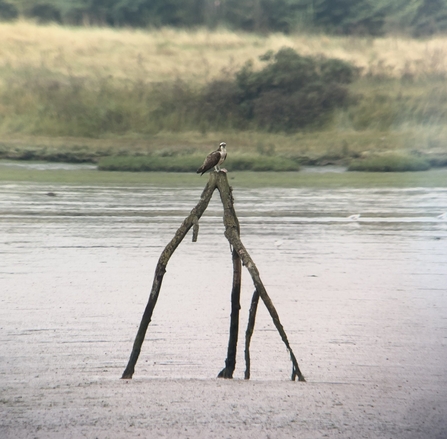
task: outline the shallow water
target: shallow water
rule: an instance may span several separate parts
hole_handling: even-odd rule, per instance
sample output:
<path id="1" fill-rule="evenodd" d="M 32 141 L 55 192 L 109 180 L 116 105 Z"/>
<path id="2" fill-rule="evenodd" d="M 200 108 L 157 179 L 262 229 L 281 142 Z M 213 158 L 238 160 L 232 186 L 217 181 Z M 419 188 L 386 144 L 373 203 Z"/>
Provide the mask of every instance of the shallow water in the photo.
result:
<path id="1" fill-rule="evenodd" d="M 447 188 L 375 189 L 262 189 L 238 189 L 234 191 L 235 207 L 241 223 L 241 236 L 277 309 L 307 381 L 356 383 L 377 380 L 421 382 L 435 375 L 445 387 L 447 367 L 447 220 L 437 217 L 447 210 Z M 201 188 L 51 186 L 53 192 L 39 184 L 4 184 L 0 186 L 0 381 L 11 380 L 18 382 L 50 372 L 57 380 L 69 374 L 118 378 L 125 367 L 148 296 L 157 259 L 181 223 L 200 198 Z M 232 268 L 229 247 L 223 235 L 222 210 L 217 192 L 200 222 L 199 242 L 192 244 L 190 233 L 171 259 L 134 377 L 195 378 L 214 378 L 224 365 L 228 335 Z M 288 355 L 265 309 L 260 305 L 252 345 L 252 379 L 287 379 L 291 371 Z M 236 377 L 244 376 L 243 339 L 253 286 L 244 270 L 239 351 Z M 359 213 L 358 220 L 348 218 Z"/>

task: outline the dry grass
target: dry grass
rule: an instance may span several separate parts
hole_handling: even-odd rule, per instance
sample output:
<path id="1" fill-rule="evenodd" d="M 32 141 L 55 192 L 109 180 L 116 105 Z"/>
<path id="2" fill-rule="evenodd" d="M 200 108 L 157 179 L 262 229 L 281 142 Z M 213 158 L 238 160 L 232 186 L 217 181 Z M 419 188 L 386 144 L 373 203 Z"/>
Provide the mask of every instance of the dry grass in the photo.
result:
<path id="1" fill-rule="evenodd" d="M 180 77 L 187 81 L 192 80 L 203 81 L 239 68 L 248 58 L 256 61 L 258 56 L 269 50 L 275 51 L 284 46 L 292 47 L 303 55 L 321 54 L 350 61 L 362 68 L 364 73 L 386 74 L 398 77 L 404 75 L 447 74 L 447 37 L 437 37 L 427 40 L 416 40 L 403 37 L 391 36 L 382 38 L 332 37 L 321 35 L 292 35 L 274 34 L 263 36 L 225 30 L 211 31 L 201 29 L 189 31 L 176 29 L 146 30 L 99 28 L 73 28 L 54 25 L 38 25 L 25 21 L 19 21 L 12 23 L 0 23 L 0 68 L 45 67 L 51 71 L 80 76 L 110 75 L 117 78 L 134 80 L 157 81 Z"/>

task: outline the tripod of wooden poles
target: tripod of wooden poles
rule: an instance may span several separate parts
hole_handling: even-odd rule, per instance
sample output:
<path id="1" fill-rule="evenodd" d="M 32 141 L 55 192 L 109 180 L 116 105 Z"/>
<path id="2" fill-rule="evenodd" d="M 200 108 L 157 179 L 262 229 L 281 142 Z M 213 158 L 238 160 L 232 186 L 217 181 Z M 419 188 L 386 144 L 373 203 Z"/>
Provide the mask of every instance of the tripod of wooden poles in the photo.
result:
<path id="1" fill-rule="evenodd" d="M 199 202 L 191 211 L 161 254 L 157 264 L 151 291 L 133 346 L 127 366 L 122 375 L 122 379 L 131 379 L 134 373 L 135 368 L 148 327 L 158 298 L 166 268 L 170 258 L 189 230 L 193 228 L 193 242 L 196 242 L 199 231 L 199 220 L 208 206 L 215 189 L 218 189 L 224 209 L 224 216 L 225 236 L 228 240 L 232 249 L 233 277 L 231 300 L 230 333 L 226 360 L 224 369 L 217 376 L 222 378 L 232 378 L 236 363 L 236 357 L 239 321 L 242 264 L 246 267 L 252 278 L 255 288 L 252 299 L 246 333 L 245 346 L 245 379 L 250 379 L 250 343 L 254 328 L 259 298 L 263 301 L 289 353 L 292 364 L 291 380 L 306 381 L 300 370 L 295 356 L 289 344 L 287 337 L 276 310 L 262 282 L 257 268 L 240 239 L 240 233 L 239 222 L 234 209 L 233 202 L 232 190 L 228 183 L 226 172 L 210 172 L 208 181 L 203 191 Z"/>

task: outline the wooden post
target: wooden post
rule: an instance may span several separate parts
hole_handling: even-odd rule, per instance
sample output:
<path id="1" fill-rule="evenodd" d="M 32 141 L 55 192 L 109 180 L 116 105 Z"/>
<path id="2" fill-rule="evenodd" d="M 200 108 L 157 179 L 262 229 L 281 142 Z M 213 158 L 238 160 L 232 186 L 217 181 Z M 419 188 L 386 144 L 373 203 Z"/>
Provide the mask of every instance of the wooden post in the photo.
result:
<path id="1" fill-rule="evenodd" d="M 173 238 L 165 248 L 160 256 L 156 267 L 155 274 L 149 299 L 146 307 L 135 339 L 130 357 L 127 366 L 122 375 L 122 379 L 131 379 L 134 373 L 136 363 L 138 359 L 148 326 L 151 320 L 153 311 L 156 304 L 167 265 L 170 258 L 189 230 L 194 226 L 194 231 L 193 240 L 197 239 L 198 229 L 198 221 L 207 207 L 214 191 L 216 188 L 216 174 L 212 173 L 209 180 L 202 193 L 200 201 L 191 211 L 187 218 L 185 219 Z"/>
<path id="2" fill-rule="evenodd" d="M 249 312 L 249 317 L 246 331 L 245 352 L 245 361 L 246 365 L 245 376 L 244 374 L 245 379 L 250 379 L 250 369 L 251 365 L 250 356 L 250 349 L 249 351 L 251 339 L 254 329 L 256 315 L 259 299 L 259 294 L 257 290 L 255 290 L 252 297 L 252 300 Z"/>
<path id="3" fill-rule="evenodd" d="M 239 224 L 234 210 L 232 193 L 225 174 L 217 179 L 217 187 L 219 191 L 224 209 L 224 215 L 225 235 L 232 246 L 238 253 L 241 259 L 243 264 L 247 269 L 251 276 L 256 289 L 268 310 L 272 318 L 273 322 L 289 352 L 292 363 L 292 370 L 291 379 L 294 380 L 298 377 L 298 381 L 306 381 L 300 370 L 295 356 L 288 341 L 287 336 L 281 323 L 280 324 L 279 316 L 262 282 L 257 268 L 241 241 L 239 235 Z"/>
<path id="4" fill-rule="evenodd" d="M 193 241 L 197 240 L 199 228 L 198 222 L 208 205 L 214 190 L 218 188 L 224 209 L 224 217 L 225 235 L 230 243 L 232 249 L 233 271 L 233 284 L 231 297 L 232 307 L 230 322 L 230 334 L 225 368 L 219 373 L 218 377 L 232 378 L 235 367 L 239 321 L 241 274 L 241 262 L 249 271 L 256 289 L 253 297 L 246 337 L 246 369 L 245 378 L 249 379 L 250 375 L 249 345 L 254 326 L 257 304 L 260 297 L 269 311 L 272 320 L 289 352 L 292 363 L 292 380 L 305 381 L 289 343 L 283 327 L 279 320 L 279 316 L 262 282 L 257 268 L 241 241 L 239 234 L 239 224 L 233 204 L 232 190 L 228 183 L 226 172 L 210 172 L 209 180 L 202 194 L 200 201 L 183 222 L 173 238 L 161 254 L 155 272 L 151 293 L 138 330 L 128 364 L 122 376 L 123 379 L 131 379 L 138 359 L 148 326 L 150 322 L 158 297 L 168 261 L 191 227 L 194 227 Z"/>
<path id="5" fill-rule="evenodd" d="M 233 284 L 231 298 L 231 307 L 230 330 L 226 363 L 225 367 L 218 375 L 219 378 L 232 378 L 236 363 L 237 345 L 239 326 L 240 296 L 241 287 L 242 269 L 241 260 L 238 253 L 232 248 L 233 274 Z M 240 227 L 233 205 L 233 200 L 231 188 L 228 184 L 226 174 L 222 172 L 222 177 L 218 176 L 218 180 L 223 177 L 227 183 L 228 188 L 227 195 L 229 197 L 228 208 L 233 221 L 232 223 L 238 235 L 240 234 Z M 225 222 L 225 212 L 224 214 L 224 224 Z"/>
<path id="6" fill-rule="evenodd" d="M 231 309 L 229 338 L 227 356 L 225 363 L 225 367 L 218 375 L 219 378 L 226 378 L 228 379 L 233 378 L 233 373 L 235 369 L 236 362 L 237 344 L 239 325 L 240 299 L 241 283 L 242 272 L 241 261 L 237 253 L 233 248 L 232 252 L 233 268 L 233 285 L 231 297 Z"/>

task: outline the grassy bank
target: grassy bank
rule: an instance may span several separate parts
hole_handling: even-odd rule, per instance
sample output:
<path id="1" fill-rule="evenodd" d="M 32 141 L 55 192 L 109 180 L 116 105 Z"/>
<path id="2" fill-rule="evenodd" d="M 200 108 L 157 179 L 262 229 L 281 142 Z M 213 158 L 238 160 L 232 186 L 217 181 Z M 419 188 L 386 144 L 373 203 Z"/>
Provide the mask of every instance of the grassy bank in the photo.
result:
<path id="1" fill-rule="evenodd" d="M 228 172 L 229 183 L 235 188 L 240 187 L 312 187 L 321 188 L 360 187 L 447 187 L 447 169 L 438 169 L 424 172 L 386 173 L 341 172 L 252 172 L 248 171 Z M 146 173 L 132 172 L 100 172 L 88 169 L 70 170 L 59 169 L 47 170 L 39 170 L 28 167 L 8 165 L 0 161 L 0 182 L 9 183 L 31 182 L 42 184 L 42 192 L 55 190 L 52 185 L 87 185 L 126 186 L 131 185 L 173 187 L 194 187 L 203 188 L 208 179 L 208 175 L 200 176 L 194 173 L 177 173 L 155 172 Z"/>
<path id="2" fill-rule="evenodd" d="M 167 156 L 153 155 L 141 157 L 136 156 L 132 157 L 107 157 L 100 160 L 98 166 L 98 170 L 113 171 L 148 172 L 162 171 L 163 172 L 195 172 L 203 160 L 203 156 L 195 155 Z M 282 157 L 270 156 L 233 154 L 225 164 L 230 166 L 233 171 L 254 171 L 258 172 L 269 171 L 299 171 L 299 165 L 296 161 L 287 159 Z"/>
<path id="3" fill-rule="evenodd" d="M 250 154 L 261 163 L 275 156 L 304 165 L 345 164 L 376 154 L 394 151 L 405 154 L 417 154 L 433 165 L 445 165 L 447 154 L 447 93 L 446 36 L 422 41 L 396 37 L 376 38 L 330 37 L 322 35 L 291 35 L 273 34 L 266 36 L 225 31 L 159 29 L 152 31 L 100 28 L 71 28 L 52 25 L 40 26 L 26 22 L 0 23 L 0 158 L 75 162 L 98 161 L 111 156 L 120 156 L 114 162 L 134 161 L 133 167 L 145 167 L 131 157 L 191 155 L 203 156 L 225 139 L 230 154 Z M 351 62 L 360 69 L 360 79 L 349 85 L 350 99 L 348 106 L 337 109 L 323 127 L 287 134 L 266 132 L 261 129 L 236 129 L 230 125 L 219 127 L 215 121 L 191 119 L 190 103 L 197 97 L 198 90 L 215 80 L 228 80 L 250 59 L 254 69 L 261 68 L 260 56 L 269 50 L 276 51 L 282 47 L 291 47 L 303 55 L 322 55 Z"/>
<path id="4" fill-rule="evenodd" d="M 352 130 L 326 130 L 317 132 L 297 133 L 292 135 L 252 132 L 237 132 L 233 131 L 202 134 L 194 132 L 177 133 L 165 132 L 145 138 L 124 136 L 96 139 L 88 138 L 28 136 L 16 135 L 0 141 L 0 159 L 21 160 L 34 160 L 76 163 L 90 162 L 99 163 L 101 167 L 110 168 L 117 164 L 124 166 L 122 170 L 132 170 L 126 166 L 130 164 L 133 169 L 143 167 L 150 157 L 174 158 L 187 171 L 193 171 L 199 167 L 207 153 L 216 148 L 220 141 L 226 141 L 229 155 L 225 166 L 230 170 L 248 169 L 238 165 L 236 160 L 240 156 L 242 163 L 257 161 L 261 164 L 270 163 L 269 167 L 273 170 L 292 170 L 286 166 L 294 165 L 294 170 L 301 166 L 349 165 L 353 161 L 362 161 L 369 158 L 371 154 L 379 155 L 397 151 L 403 156 L 416 153 L 433 167 L 447 166 L 447 152 L 442 139 L 442 131 L 433 131 L 431 136 L 417 131 L 414 127 L 404 132 L 369 130 L 358 131 Z M 278 163 L 282 163 L 285 167 L 277 167 Z"/>
<path id="5" fill-rule="evenodd" d="M 353 160 L 350 164 L 348 168 L 349 171 L 378 172 L 402 172 L 421 171 L 425 171 L 430 168 L 430 164 L 427 159 L 406 154 L 387 153 L 382 155 L 377 155 L 360 160 Z"/>

